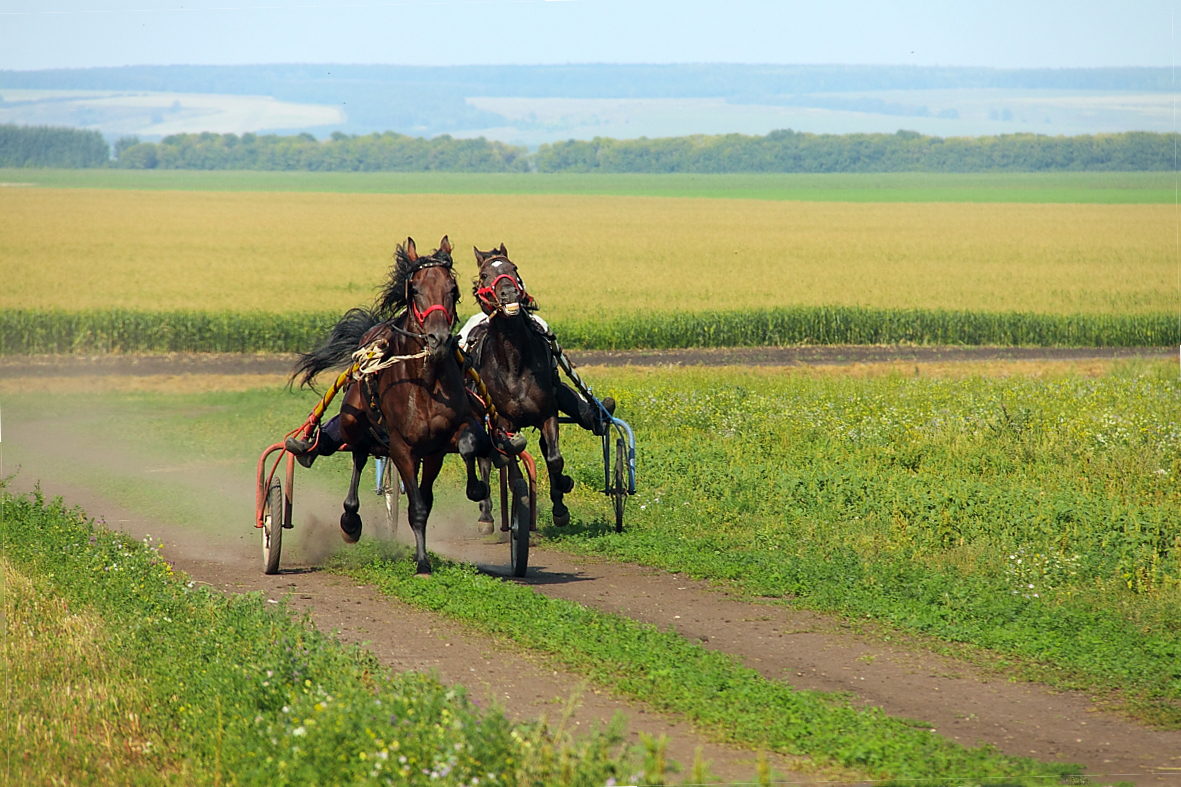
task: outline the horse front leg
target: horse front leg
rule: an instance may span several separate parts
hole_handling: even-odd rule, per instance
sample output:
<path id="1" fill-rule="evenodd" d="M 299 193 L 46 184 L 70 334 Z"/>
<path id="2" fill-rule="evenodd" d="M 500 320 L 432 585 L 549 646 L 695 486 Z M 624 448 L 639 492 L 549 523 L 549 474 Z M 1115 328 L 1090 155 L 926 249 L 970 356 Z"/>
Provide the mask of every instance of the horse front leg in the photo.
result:
<path id="1" fill-rule="evenodd" d="M 426 551 L 425 528 L 433 499 L 433 494 L 428 494 L 425 498 L 418 482 L 418 464 L 411 455 L 410 448 L 399 440 L 391 440 L 390 449 L 390 461 L 394 463 L 402 482 L 407 500 L 407 514 L 410 527 L 415 537 L 415 547 L 416 573 L 420 576 L 428 576 L 432 571 Z"/>
<path id="2" fill-rule="evenodd" d="M 364 450 L 354 450 L 352 454 L 353 458 L 353 471 L 347 496 L 343 504 L 344 511 L 341 517 L 340 522 L 342 537 L 346 543 L 355 543 L 359 540 L 362 530 L 362 521 L 358 513 L 360 505 L 358 491 L 360 476 L 367 461 L 368 452 Z"/>
<path id="3" fill-rule="evenodd" d="M 428 576 L 432 571 L 426 549 L 426 524 L 433 506 L 433 484 L 441 469 L 444 455 L 440 453 L 425 458 L 421 463 L 421 478 L 415 485 L 415 495 L 411 500 L 409 514 L 410 525 L 415 535 L 417 572 L 417 576 Z"/>
<path id="4" fill-rule="evenodd" d="M 545 460 L 550 481 L 550 495 L 553 506 L 553 521 L 556 526 L 563 527 L 569 523 L 570 516 L 569 511 L 563 500 L 564 494 L 572 490 L 574 483 L 572 478 L 564 474 L 564 461 L 559 449 L 559 438 L 558 419 L 556 415 L 545 420 L 542 425 L 539 443 L 542 454 Z"/>

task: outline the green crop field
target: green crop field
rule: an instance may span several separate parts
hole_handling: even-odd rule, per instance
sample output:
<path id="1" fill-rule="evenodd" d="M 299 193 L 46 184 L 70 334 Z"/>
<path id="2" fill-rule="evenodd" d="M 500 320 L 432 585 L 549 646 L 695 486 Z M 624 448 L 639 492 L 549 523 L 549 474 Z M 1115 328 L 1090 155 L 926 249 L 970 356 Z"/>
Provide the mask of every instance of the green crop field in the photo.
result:
<path id="1" fill-rule="evenodd" d="M 1175 175 L 1167 172 L 993 173 L 769 174 L 536 174 L 278 172 L 258 171 L 0 169 L 0 185 L 22 184 L 32 187 L 170 190 L 446 194 L 565 194 L 726 198 L 777 200 L 875 202 L 1171 203 L 1175 200 Z"/>

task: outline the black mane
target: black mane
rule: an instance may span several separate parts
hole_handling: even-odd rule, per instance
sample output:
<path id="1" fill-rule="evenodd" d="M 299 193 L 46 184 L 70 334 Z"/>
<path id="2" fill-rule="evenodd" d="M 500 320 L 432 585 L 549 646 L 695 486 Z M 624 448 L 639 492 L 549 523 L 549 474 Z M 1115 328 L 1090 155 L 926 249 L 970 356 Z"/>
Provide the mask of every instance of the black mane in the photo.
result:
<path id="1" fill-rule="evenodd" d="M 408 306 L 406 298 L 408 281 L 417 271 L 427 267 L 442 267 L 455 279 L 451 254 L 441 250 L 435 250 L 429 255 L 420 255 L 416 260 L 411 261 L 403 244 L 398 244 L 395 253 L 395 261 L 389 270 L 386 284 L 380 289 L 376 298 L 374 311 L 384 319 L 390 319 L 394 317 Z"/>

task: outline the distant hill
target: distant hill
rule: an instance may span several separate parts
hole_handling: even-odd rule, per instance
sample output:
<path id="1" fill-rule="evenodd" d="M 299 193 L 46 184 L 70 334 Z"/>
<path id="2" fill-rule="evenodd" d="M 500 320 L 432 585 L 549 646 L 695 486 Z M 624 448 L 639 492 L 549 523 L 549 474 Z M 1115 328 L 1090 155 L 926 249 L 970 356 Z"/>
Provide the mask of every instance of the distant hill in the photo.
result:
<path id="1" fill-rule="evenodd" d="M 191 103 L 171 95 L 154 111 L 132 107 L 80 102 L 66 106 L 62 97 L 0 101 L 0 123 L 69 125 L 100 130 L 110 139 L 129 132 L 156 139 L 178 131 L 309 131 L 321 137 L 335 130 L 358 134 L 390 130 L 413 135 L 461 134 L 531 144 L 569 138 L 652 136 L 729 132 L 760 133 L 787 127 L 831 133 L 897 130 L 893 116 L 921 118 L 908 126 L 929 134 L 948 136 L 1025 132 L 1068 134 L 1137 130 L 1167 131 L 1161 109 L 1142 97 L 1168 93 L 1174 88 L 1168 68 L 1030 69 L 1009 70 L 965 67 L 731 65 L 726 64 L 493 66 L 425 67 L 374 65 L 275 64 L 248 66 L 147 66 L 0 72 L 0 91 L 103 91 L 269 97 L 296 106 L 269 125 L 235 126 L 232 120 L 210 126 L 169 124 L 168 108 Z M 1140 107 L 1129 113 L 1127 102 L 1082 108 L 1059 100 L 1062 94 L 1138 94 Z M 317 116 L 308 106 L 330 108 L 342 118 L 340 123 L 290 119 Z M 625 103 L 637 99 L 656 100 L 657 107 L 636 108 Z M 1030 104 L 1030 91 L 1051 103 Z M 664 121 L 667 117 L 682 117 L 678 125 Z M 471 101 L 480 97 L 496 97 L 498 101 Z M 39 107 L 16 107 L 40 100 Z"/>
<path id="2" fill-rule="evenodd" d="M 266 95 L 295 102 L 332 103 L 344 95 L 377 92 L 387 97 L 422 94 L 424 87 L 452 96 L 611 98 L 729 98 L 811 93 L 949 89 L 1012 89 L 1169 92 L 1173 89 L 1171 72 L 1168 68 L 998 69 L 961 67 L 733 65 L 724 64 L 493 66 L 420 67 L 413 66 L 277 64 L 249 66 L 132 66 L 116 68 L 60 69 L 33 71 L 0 71 L 0 88 L 115 90 Z"/>

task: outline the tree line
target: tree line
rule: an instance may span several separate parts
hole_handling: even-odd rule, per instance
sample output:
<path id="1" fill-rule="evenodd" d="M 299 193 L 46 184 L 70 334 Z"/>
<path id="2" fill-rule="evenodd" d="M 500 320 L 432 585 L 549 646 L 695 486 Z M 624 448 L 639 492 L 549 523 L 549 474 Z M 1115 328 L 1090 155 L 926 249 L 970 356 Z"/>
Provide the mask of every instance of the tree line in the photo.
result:
<path id="1" fill-rule="evenodd" d="M 245 134 L 241 135 L 206 133 L 170 135 L 157 144 L 127 138 L 116 143 L 117 155 L 113 165 L 128 168 L 341 171 L 416 171 L 515 172 L 528 171 L 527 149 L 481 138 L 457 139 L 444 135 L 428 139 L 389 132 L 357 136 L 334 132 L 328 140 L 320 141 L 308 133 L 289 136 Z"/>
<path id="2" fill-rule="evenodd" d="M 375 171 L 686 173 L 748 173 L 1060 171 L 1171 171 L 1174 167 L 1178 134 L 1139 132 L 1055 137 L 1031 134 L 942 138 L 905 130 L 892 134 L 815 134 L 785 130 L 758 137 L 738 134 L 623 140 L 604 138 L 543 144 L 537 151 L 484 139 L 456 139 L 446 134 L 429 139 L 390 132 L 357 136 L 336 132 L 323 141 L 307 133 L 292 135 L 178 134 L 154 143 L 127 136 L 115 143 L 113 151 L 99 132 L 65 128 L 0 126 L 0 167 L 113 167 L 143 169 Z"/>
<path id="3" fill-rule="evenodd" d="M 905 130 L 892 134 L 815 134 L 784 130 L 760 137 L 735 134 L 654 139 L 617 140 L 607 138 L 542 145 L 532 159 L 535 167 L 541 172 L 688 173 L 758 172 L 803 173 L 928 171 L 937 172 L 1028 171 L 1169 171 L 1175 167 L 1174 144 L 1178 135 L 1143 132 L 1053 137 L 1033 134 L 942 138 Z"/>
<path id="4" fill-rule="evenodd" d="M 61 127 L 0 125 L 0 167 L 28 167 L 83 168 L 106 166 L 111 158 L 111 148 L 100 132 Z"/>

